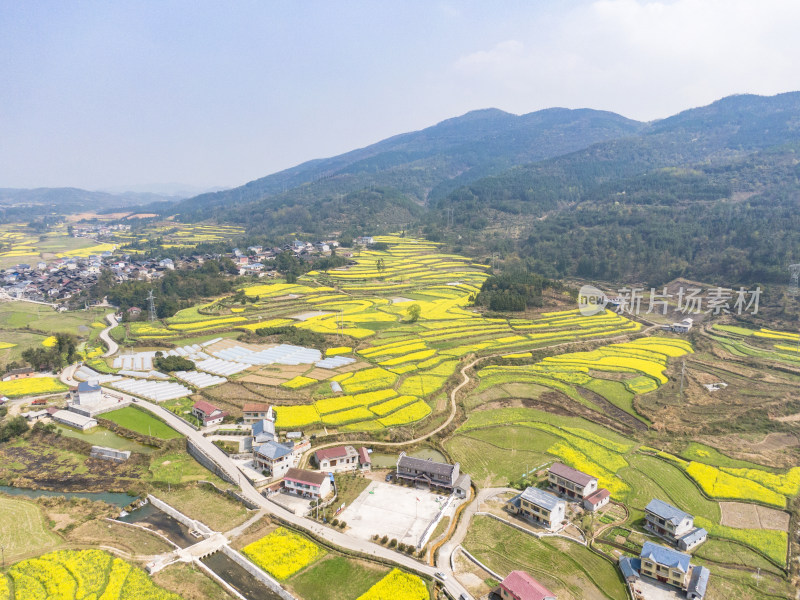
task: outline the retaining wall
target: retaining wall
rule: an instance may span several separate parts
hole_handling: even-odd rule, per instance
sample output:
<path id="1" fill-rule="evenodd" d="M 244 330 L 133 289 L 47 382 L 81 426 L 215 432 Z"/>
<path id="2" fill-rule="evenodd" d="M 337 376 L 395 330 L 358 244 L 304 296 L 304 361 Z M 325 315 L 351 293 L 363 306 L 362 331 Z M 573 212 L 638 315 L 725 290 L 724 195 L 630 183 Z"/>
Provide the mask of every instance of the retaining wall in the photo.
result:
<path id="1" fill-rule="evenodd" d="M 193 530 L 197 530 L 207 537 L 215 533 L 210 528 L 201 522 L 190 518 L 161 500 L 149 494 L 148 494 L 147 498 L 153 505 L 184 525 Z"/>
<path id="2" fill-rule="evenodd" d="M 186 438 L 186 444 L 187 452 L 203 466 L 225 481 L 235 485 L 239 484 L 211 458 L 204 451 L 194 444 L 190 438 Z"/>
<path id="3" fill-rule="evenodd" d="M 283 588 L 281 587 L 279 583 L 264 571 L 251 562 L 238 552 L 229 546 L 225 545 L 220 549 L 225 555 L 238 564 L 258 580 L 262 582 L 274 592 L 279 595 L 285 600 L 298 600 Z"/>

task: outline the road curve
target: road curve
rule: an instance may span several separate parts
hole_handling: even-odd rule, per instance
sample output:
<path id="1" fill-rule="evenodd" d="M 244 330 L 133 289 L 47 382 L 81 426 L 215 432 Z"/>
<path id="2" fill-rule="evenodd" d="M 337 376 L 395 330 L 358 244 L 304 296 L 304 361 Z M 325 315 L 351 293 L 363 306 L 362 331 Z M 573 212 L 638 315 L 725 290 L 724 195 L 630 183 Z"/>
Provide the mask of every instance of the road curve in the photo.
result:
<path id="1" fill-rule="evenodd" d="M 207 438 L 166 409 L 153 403 L 136 399 L 136 404 L 149 411 L 164 421 L 171 427 L 187 437 L 221 468 L 234 481 L 238 482 L 242 495 L 265 512 L 273 515 L 297 527 L 311 531 L 315 535 L 335 545 L 349 550 L 379 557 L 407 568 L 433 576 L 437 570 L 406 555 L 367 541 L 351 537 L 344 533 L 322 525 L 308 518 L 299 516 L 271 502 L 261 495 L 242 473 L 231 459 Z M 456 599 L 462 594 L 470 598 L 466 591 L 454 577 L 449 576 L 445 583 L 447 590 Z M 134 399 L 131 395 L 121 394 L 124 398 Z M 440 570 L 452 575 L 449 568 Z M 114 394 L 120 395 L 115 389 Z"/>
<path id="2" fill-rule="evenodd" d="M 103 355 L 103 357 L 108 357 L 112 356 L 118 352 L 119 348 L 118 344 L 110 337 L 110 330 L 117 326 L 118 322 L 114 313 L 109 313 L 106 318 L 110 325 L 101 331 L 99 335 L 100 339 L 105 343 L 107 350 Z"/>
<path id="3" fill-rule="evenodd" d="M 467 533 L 472 520 L 479 508 L 481 503 L 493 496 L 502 493 L 519 491 L 512 488 L 503 487 L 501 488 L 488 488 L 480 490 L 471 503 L 463 510 L 457 527 L 451 538 L 444 543 L 439 549 L 437 557 L 437 566 L 439 570 L 447 569 L 449 573 L 451 570 L 451 558 L 453 554 L 463 541 Z"/>
<path id="4" fill-rule="evenodd" d="M 421 442 L 433 436 L 448 427 L 455 417 L 457 413 L 456 394 L 469 383 L 470 378 L 466 371 L 481 361 L 510 353 L 506 351 L 476 358 L 460 370 L 463 380 L 450 392 L 450 401 L 451 409 L 450 414 L 444 423 L 435 429 L 419 437 L 410 440 L 399 442 L 389 442 L 370 440 L 350 440 L 331 442 L 315 446 L 307 451 L 301 460 L 301 464 L 307 464 L 311 451 L 315 452 L 321 449 L 346 444 L 359 444 L 386 447 L 401 447 Z M 577 344 L 576 340 L 548 346 L 540 346 L 533 350 L 551 349 Z M 628 339 L 631 334 L 626 334 L 605 338 L 599 338 L 591 341 L 603 341 L 608 342 L 621 339 Z M 655 324 L 636 333 L 646 333 L 660 326 Z M 520 352 L 525 350 L 516 350 Z"/>

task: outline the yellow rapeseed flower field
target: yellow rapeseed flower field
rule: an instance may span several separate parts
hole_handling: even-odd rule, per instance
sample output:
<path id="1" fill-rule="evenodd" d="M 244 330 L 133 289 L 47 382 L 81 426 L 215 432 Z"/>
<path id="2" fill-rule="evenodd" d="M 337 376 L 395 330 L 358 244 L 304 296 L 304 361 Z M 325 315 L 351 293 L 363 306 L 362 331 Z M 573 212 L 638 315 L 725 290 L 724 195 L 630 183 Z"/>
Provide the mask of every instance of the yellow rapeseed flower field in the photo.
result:
<path id="1" fill-rule="evenodd" d="M 255 563 L 278 579 L 283 580 L 325 555 L 324 550 L 306 538 L 283 527 L 280 527 L 263 538 L 244 547 L 242 552 Z"/>

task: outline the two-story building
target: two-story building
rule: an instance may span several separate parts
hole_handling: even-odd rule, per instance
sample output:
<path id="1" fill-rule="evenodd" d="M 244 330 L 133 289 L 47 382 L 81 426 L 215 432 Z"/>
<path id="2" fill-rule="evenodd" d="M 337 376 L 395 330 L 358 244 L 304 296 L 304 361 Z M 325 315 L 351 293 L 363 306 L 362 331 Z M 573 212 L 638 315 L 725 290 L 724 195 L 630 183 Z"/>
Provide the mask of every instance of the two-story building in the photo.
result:
<path id="1" fill-rule="evenodd" d="M 192 415 L 196 417 L 201 423 L 205 427 L 221 424 L 226 414 L 215 406 L 205 401 L 202 400 L 195 403 L 192 408 Z"/>
<path id="2" fill-rule="evenodd" d="M 253 457 L 254 464 L 258 470 L 264 471 L 274 478 L 279 478 L 284 476 L 288 470 L 295 465 L 294 443 L 290 441 L 283 443 L 271 440 L 254 448 Z"/>
<path id="3" fill-rule="evenodd" d="M 619 566 L 624 578 L 629 585 L 634 585 L 640 577 L 647 577 L 675 587 L 683 591 L 689 600 L 703 600 L 706 593 L 710 572 L 706 567 L 690 564 L 690 555 L 682 553 L 670 548 L 647 541 L 643 546 L 639 558 L 620 557 Z"/>
<path id="4" fill-rule="evenodd" d="M 260 403 L 245 403 L 243 407 L 243 420 L 245 424 L 251 424 L 264 419 L 271 420 L 274 424 L 275 418 L 274 412 L 270 404 Z"/>
<path id="5" fill-rule="evenodd" d="M 551 491 L 565 497 L 579 501 L 597 491 L 598 487 L 598 480 L 594 477 L 558 462 L 556 462 L 549 468 L 548 475 L 548 484 Z"/>
<path id="6" fill-rule="evenodd" d="M 663 583 L 668 584 L 683 590 L 688 588 L 691 556 L 649 541 L 644 543 L 640 554 L 641 566 L 641 575 L 649 577 Z"/>
<path id="7" fill-rule="evenodd" d="M 504 600 L 556 600 L 556 595 L 550 592 L 547 588 L 524 571 L 513 571 L 499 584 L 499 596 Z"/>
<path id="8" fill-rule="evenodd" d="M 660 536 L 664 537 L 675 543 L 680 538 L 694 530 L 693 516 L 669 504 L 658 499 L 653 499 L 645 508 L 645 528 Z"/>
<path id="9" fill-rule="evenodd" d="M 468 496 L 471 484 L 471 480 L 467 474 L 461 473 L 459 463 L 452 464 L 436 462 L 430 459 L 424 459 L 407 456 L 405 452 L 401 452 L 398 458 L 396 474 L 398 481 L 404 481 L 416 484 L 421 484 L 450 493 L 463 498 Z"/>
<path id="10" fill-rule="evenodd" d="M 305 498 L 314 499 L 324 498 L 330 493 L 332 485 L 330 475 L 326 473 L 311 471 L 295 468 L 289 468 L 284 477 L 284 490 L 288 492 Z"/>
<path id="11" fill-rule="evenodd" d="M 566 502 L 558 497 L 546 491 L 529 486 L 525 491 L 508 501 L 508 508 L 513 514 L 517 514 L 551 531 L 560 529 L 566 513 Z"/>
<path id="12" fill-rule="evenodd" d="M 319 469 L 326 472 L 338 472 L 356 470 L 359 468 L 359 455 L 353 446 L 336 446 L 338 447 L 327 448 L 316 451 L 314 456 Z"/>

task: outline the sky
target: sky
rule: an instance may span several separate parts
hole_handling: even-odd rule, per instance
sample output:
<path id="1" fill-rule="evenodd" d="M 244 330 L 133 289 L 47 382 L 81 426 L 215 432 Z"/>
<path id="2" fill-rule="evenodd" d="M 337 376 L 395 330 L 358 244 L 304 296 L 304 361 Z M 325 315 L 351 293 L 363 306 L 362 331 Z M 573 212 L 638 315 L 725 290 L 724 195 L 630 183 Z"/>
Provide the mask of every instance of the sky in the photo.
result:
<path id="1" fill-rule="evenodd" d="M 518 115 L 554 106 L 610 110 L 641 121 L 658 119 L 735 93 L 773 94 L 800 89 L 800 37 L 796 33 L 800 7 L 798 0 L 533 0 L 493 2 L 482 0 L 246 1 L 226 2 L 166 0 L 127 2 L 0 1 L 0 187 L 79 187 L 89 189 L 164 190 L 172 182 L 189 191 L 236 186 L 311 159 L 335 155 L 477 109 L 495 107 Z"/>

